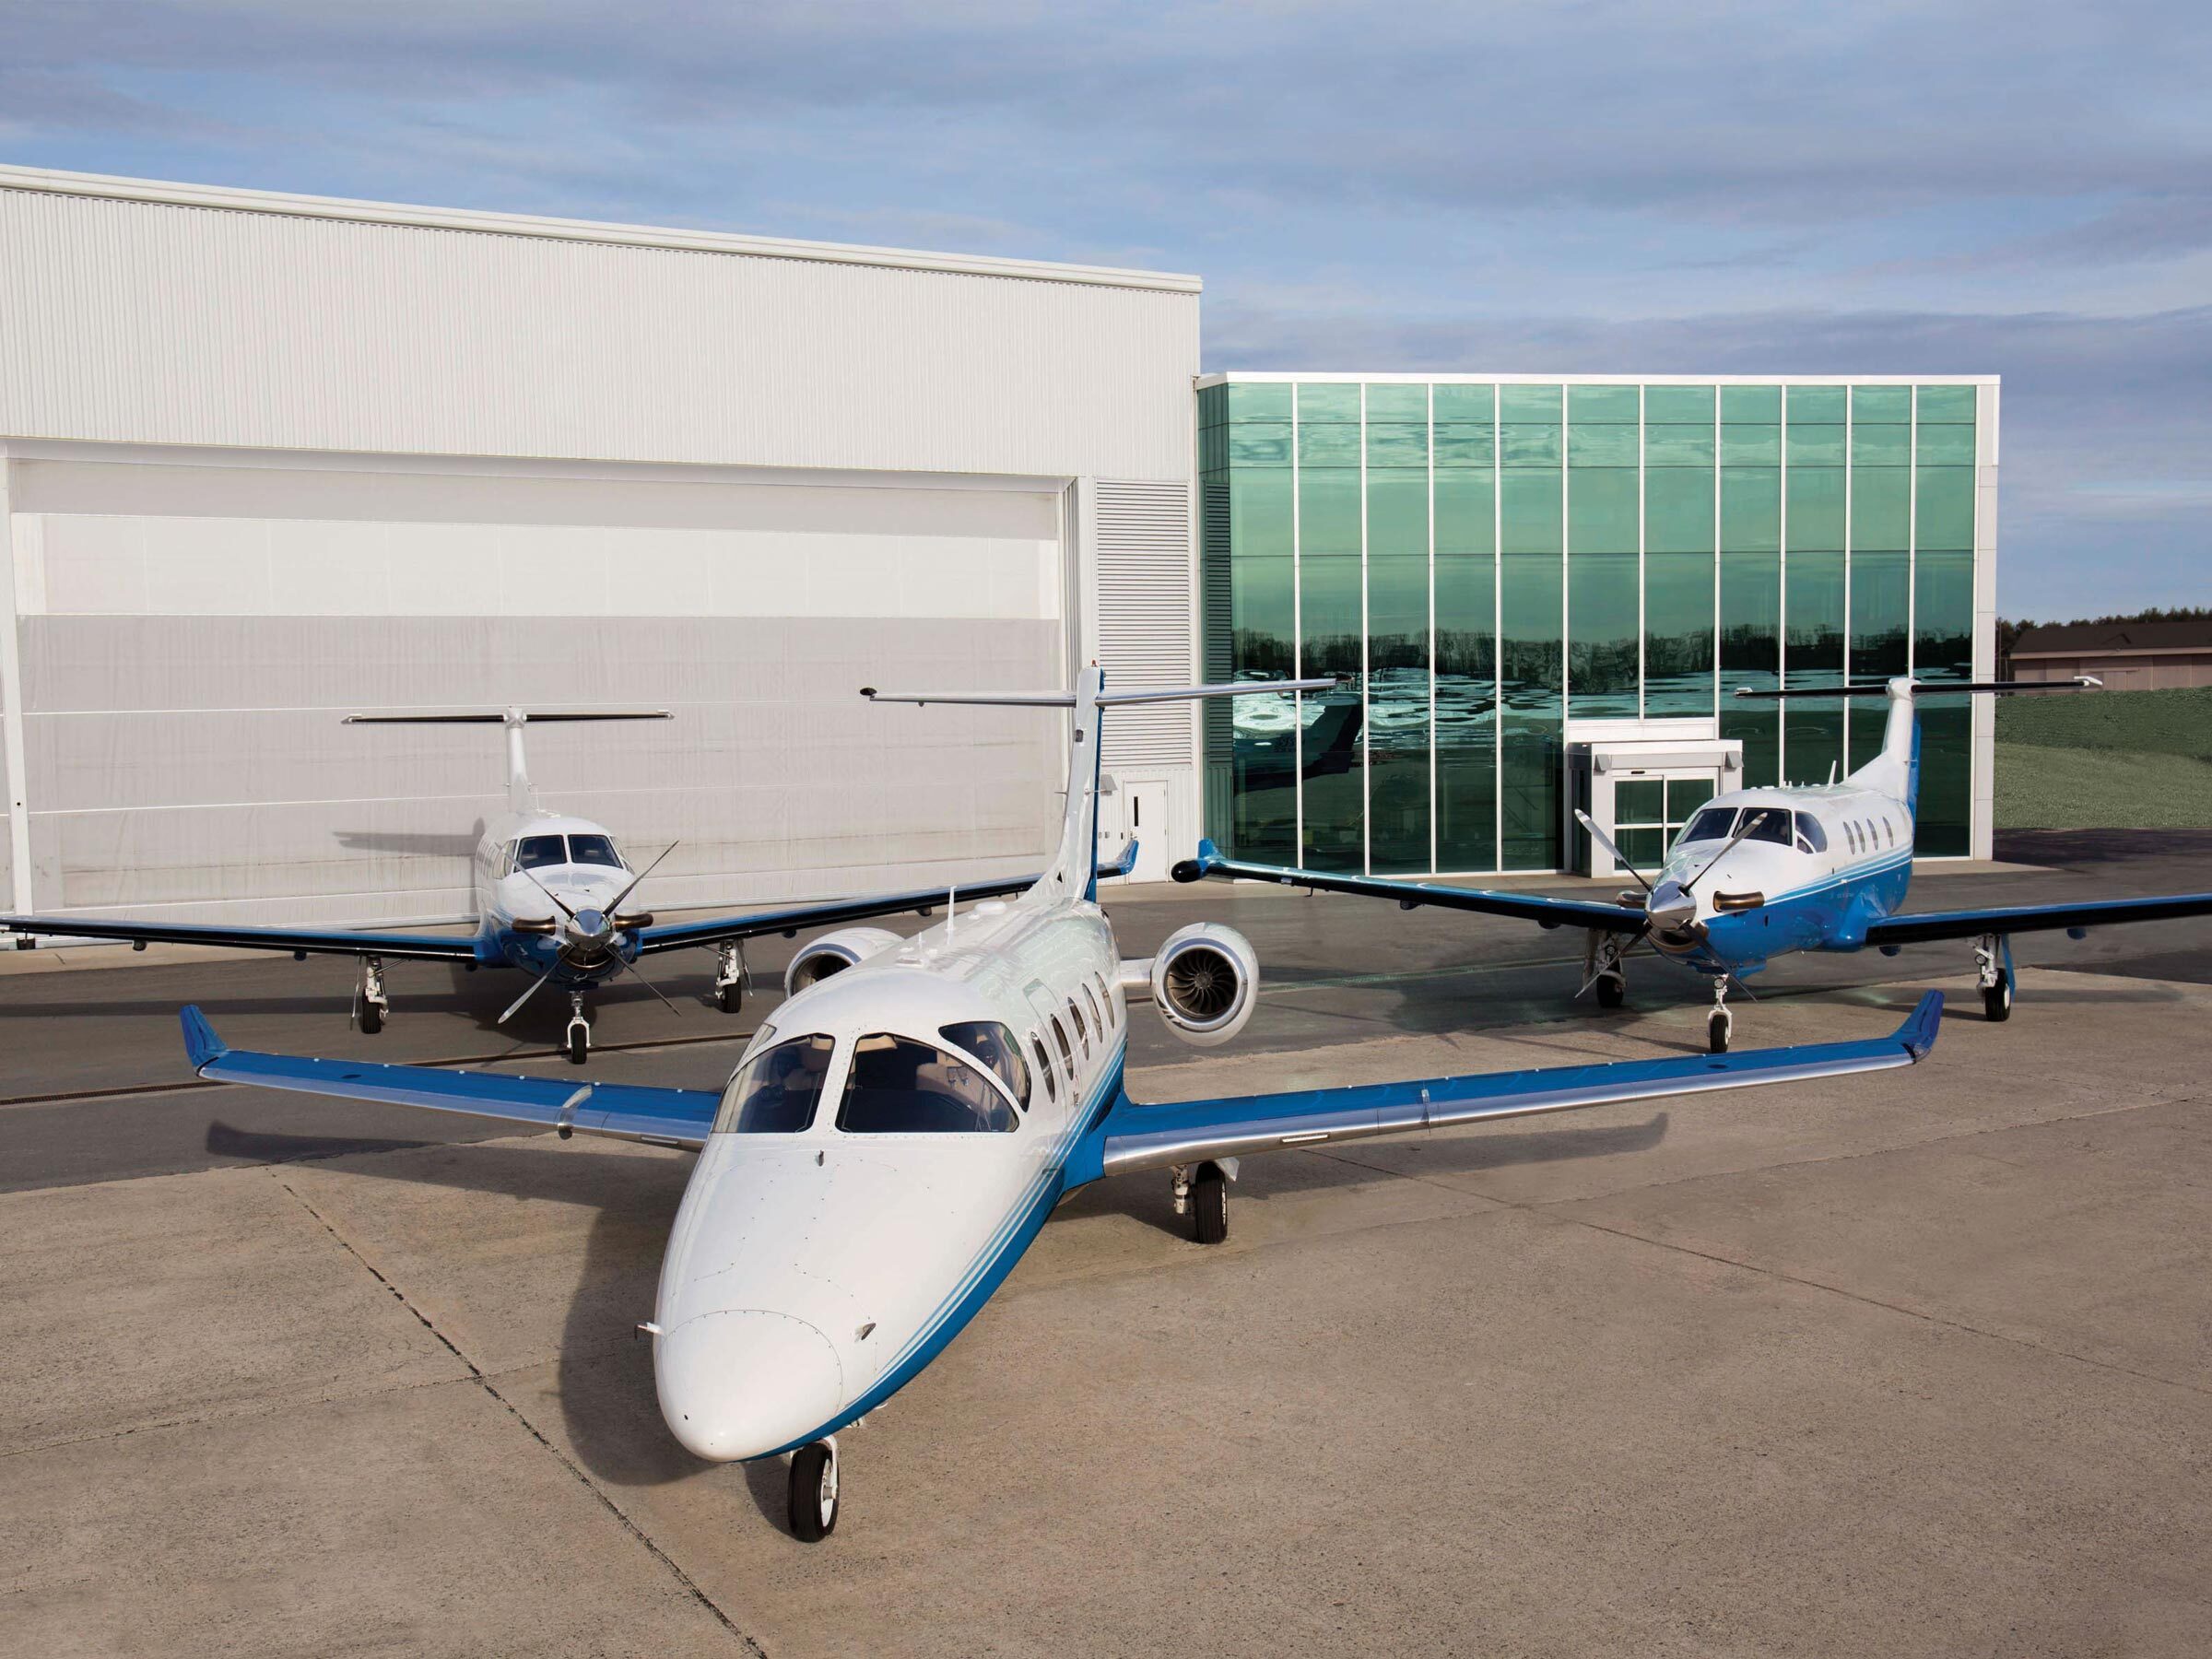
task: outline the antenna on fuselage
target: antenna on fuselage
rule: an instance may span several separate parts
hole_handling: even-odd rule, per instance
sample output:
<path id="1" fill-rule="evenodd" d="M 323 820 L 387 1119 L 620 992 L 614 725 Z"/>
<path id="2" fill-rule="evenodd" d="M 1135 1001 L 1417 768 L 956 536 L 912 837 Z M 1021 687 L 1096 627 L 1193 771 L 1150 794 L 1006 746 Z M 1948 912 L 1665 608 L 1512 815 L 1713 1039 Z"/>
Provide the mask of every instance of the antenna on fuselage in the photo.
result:
<path id="1" fill-rule="evenodd" d="M 535 810 L 535 795 L 528 778 L 523 735 L 524 725 L 533 724 L 672 719 L 671 710 L 660 709 L 528 710 L 511 706 L 502 709 L 393 714 L 347 714 L 344 724 L 500 724 L 506 728 L 509 806 L 519 814 Z"/>

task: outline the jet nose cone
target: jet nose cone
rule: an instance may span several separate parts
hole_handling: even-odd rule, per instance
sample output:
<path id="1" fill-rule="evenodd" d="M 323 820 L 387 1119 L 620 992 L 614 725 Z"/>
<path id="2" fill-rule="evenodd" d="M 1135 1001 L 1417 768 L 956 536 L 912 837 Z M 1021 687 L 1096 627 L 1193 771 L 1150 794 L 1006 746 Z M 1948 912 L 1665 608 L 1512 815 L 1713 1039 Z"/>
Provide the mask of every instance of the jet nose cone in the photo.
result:
<path id="1" fill-rule="evenodd" d="M 702 1313 L 658 1337 L 654 1360 L 658 1398 L 665 1420 L 677 1440 L 700 1458 L 724 1462 L 764 1455 L 820 1429 L 832 1419 L 843 1403 L 841 1366 L 834 1348 L 821 1331 L 805 1321 L 767 1311 Z"/>

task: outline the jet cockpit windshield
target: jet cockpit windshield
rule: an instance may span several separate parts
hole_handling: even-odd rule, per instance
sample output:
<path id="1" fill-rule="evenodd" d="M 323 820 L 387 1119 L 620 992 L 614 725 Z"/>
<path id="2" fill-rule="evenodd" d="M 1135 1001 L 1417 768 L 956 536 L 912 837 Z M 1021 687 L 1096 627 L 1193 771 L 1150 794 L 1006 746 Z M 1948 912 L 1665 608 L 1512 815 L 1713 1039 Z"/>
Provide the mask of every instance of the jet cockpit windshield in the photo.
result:
<path id="1" fill-rule="evenodd" d="M 799 1134 L 811 1126 L 835 1050 L 834 1038 L 819 1034 L 794 1038 L 759 1050 L 739 1068 L 725 1090 L 712 1131 L 717 1134 Z"/>
<path id="2" fill-rule="evenodd" d="M 1020 1125 L 1018 1112 L 994 1074 L 963 1054 L 949 1053 L 927 1042 L 888 1032 L 861 1036 L 854 1043 L 835 1124 L 846 1134 L 920 1134 L 1012 1132 Z"/>

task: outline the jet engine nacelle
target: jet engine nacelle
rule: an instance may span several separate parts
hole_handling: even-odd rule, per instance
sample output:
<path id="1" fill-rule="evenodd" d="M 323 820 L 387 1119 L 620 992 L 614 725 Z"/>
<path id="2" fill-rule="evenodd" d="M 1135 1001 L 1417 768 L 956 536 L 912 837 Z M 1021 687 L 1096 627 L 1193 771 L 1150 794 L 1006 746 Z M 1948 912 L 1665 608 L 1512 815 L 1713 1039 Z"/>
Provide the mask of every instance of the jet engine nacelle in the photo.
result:
<path id="1" fill-rule="evenodd" d="M 785 995 L 791 995 L 826 979 L 886 948 L 902 944 L 901 936 L 882 928 L 855 927 L 835 931 L 809 943 L 792 959 L 784 977 Z"/>
<path id="2" fill-rule="evenodd" d="M 1170 1028 L 1186 1041 L 1198 1046 L 1216 1046 L 1234 1037 L 1246 1024 L 1257 1001 L 1258 970 L 1256 955 L 1249 941 L 1235 930 L 1218 923 L 1187 925 L 1168 938 L 1149 964 L 1149 989 L 1153 1001 Z"/>

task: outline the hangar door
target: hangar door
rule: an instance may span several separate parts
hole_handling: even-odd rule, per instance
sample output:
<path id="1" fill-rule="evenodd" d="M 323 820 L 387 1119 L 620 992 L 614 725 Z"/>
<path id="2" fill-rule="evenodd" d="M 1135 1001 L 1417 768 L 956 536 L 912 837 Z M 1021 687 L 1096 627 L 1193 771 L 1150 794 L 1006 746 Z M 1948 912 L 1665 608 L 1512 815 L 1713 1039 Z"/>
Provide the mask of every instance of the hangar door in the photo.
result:
<path id="1" fill-rule="evenodd" d="M 652 704 L 675 711 L 668 724 L 554 726 L 531 733 L 531 771 L 546 804 L 599 818 L 648 854 L 678 839 L 649 897 L 662 910 L 932 883 L 1030 868 L 1053 838 L 1062 734 L 1027 711 L 871 708 L 855 694 L 861 684 L 1056 684 L 1067 656 L 1060 482 L 787 473 L 182 452 L 125 461 L 58 446 L 6 463 L 16 567 L 30 857 L 29 904 L 230 921 L 389 921 L 451 917 L 465 909 L 467 847 L 503 794 L 501 753 L 485 728 L 348 728 L 347 712 L 489 705 Z"/>

